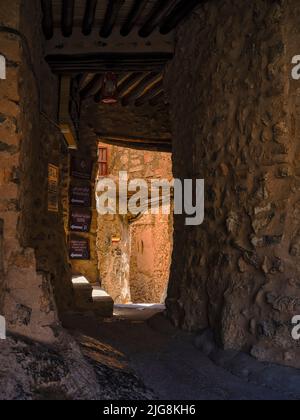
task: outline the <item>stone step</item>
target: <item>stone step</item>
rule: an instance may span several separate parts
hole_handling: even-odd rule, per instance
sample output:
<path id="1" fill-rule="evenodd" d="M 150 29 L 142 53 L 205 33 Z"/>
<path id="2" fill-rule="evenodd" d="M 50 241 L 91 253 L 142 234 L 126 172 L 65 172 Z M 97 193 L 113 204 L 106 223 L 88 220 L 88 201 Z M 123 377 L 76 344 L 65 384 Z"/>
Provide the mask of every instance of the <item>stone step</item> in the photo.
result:
<path id="1" fill-rule="evenodd" d="M 74 276 L 72 280 L 74 292 L 75 302 L 77 309 L 81 311 L 90 311 L 94 312 L 96 316 L 103 317 L 112 317 L 114 304 L 113 300 L 100 286 L 94 285 L 96 286 L 91 285 L 87 279 L 83 276 Z"/>
<path id="2" fill-rule="evenodd" d="M 93 288 L 92 296 L 94 309 L 98 316 L 109 317 L 113 317 L 114 302 L 110 295 L 107 294 L 101 287 L 97 286 Z"/>

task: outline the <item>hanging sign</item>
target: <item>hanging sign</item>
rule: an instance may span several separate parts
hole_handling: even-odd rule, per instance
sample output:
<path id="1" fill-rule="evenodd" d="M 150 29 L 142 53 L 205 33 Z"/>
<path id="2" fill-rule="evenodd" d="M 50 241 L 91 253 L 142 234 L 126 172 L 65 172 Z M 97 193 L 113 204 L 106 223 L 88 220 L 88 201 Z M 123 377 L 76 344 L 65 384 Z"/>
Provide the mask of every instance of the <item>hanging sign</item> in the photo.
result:
<path id="1" fill-rule="evenodd" d="M 91 188 L 90 184 L 85 186 L 71 186 L 70 197 L 70 199 L 71 205 L 81 207 L 90 207 L 91 205 Z"/>
<path id="2" fill-rule="evenodd" d="M 88 233 L 90 230 L 92 218 L 92 213 L 90 209 L 76 208 L 71 208 L 70 215 L 70 230 L 72 231 Z"/>
<path id="3" fill-rule="evenodd" d="M 93 168 L 93 162 L 90 160 L 82 158 L 75 157 L 73 156 L 71 160 L 71 175 L 75 178 L 83 179 L 87 180 L 91 180 L 92 176 Z"/>
<path id="4" fill-rule="evenodd" d="M 59 167 L 55 166 L 56 165 L 49 164 L 48 167 L 48 211 L 51 212 L 58 213 L 59 211 Z"/>
<path id="5" fill-rule="evenodd" d="M 90 247 L 89 240 L 84 238 L 79 238 L 71 237 L 69 240 L 69 256 L 71 260 L 90 260 Z"/>

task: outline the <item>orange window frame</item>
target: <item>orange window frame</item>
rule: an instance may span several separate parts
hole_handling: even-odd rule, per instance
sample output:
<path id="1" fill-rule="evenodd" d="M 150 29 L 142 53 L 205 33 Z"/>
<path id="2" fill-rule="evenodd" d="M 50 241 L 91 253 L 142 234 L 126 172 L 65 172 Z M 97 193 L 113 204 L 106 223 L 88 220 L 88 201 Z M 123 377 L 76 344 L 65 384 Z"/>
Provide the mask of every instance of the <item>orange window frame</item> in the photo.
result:
<path id="1" fill-rule="evenodd" d="M 104 177 L 108 175 L 108 148 L 100 146 L 99 147 L 98 153 L 98 157 L 99 173 L 98 171 L 99 177 Z"/>

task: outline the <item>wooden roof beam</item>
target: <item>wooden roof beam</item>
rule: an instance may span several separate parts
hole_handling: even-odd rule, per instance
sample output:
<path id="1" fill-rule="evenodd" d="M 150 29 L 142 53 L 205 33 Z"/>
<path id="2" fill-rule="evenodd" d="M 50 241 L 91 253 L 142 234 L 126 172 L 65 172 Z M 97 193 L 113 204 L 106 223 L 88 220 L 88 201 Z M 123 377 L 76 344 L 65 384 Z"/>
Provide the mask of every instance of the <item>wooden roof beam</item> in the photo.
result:
<path id="1" fill-rule="evenodd" d="M 142 106 L 152 99 L 160 93 L 163 92 L 163 83 L 162 81 L 157 84 L 151 89 L 149 90 L 143 95 L 135 101 L 135 105 L 138 106 Z"/>
<path id="2" fill-rule="evenodd" d="M 110 53 L 98 53 L 96 54 L 58 54 L 46 56 L 46 60 L 54 72 L 61 73 L 83 73 L 87 72 L 96 74 L 108 71 L 112 71 L 116 73 L 137 72 L 150 72 L 154 71 L 159 73 L 163 70 L 165 66 L 173 57 L 173 53 L 148 53 L 140 54 L 132 53 L 128 54 Z"/>
<path id="3" fill-rule="evenodd" d="M 105 17 L 103 25 L 100 32 L 100 36 L 103 38 L 108 38 L 111 34 L 118 17 L 120 9 L 121 9 L 125 2 L 125 0 L 108 0 L 108 3 Z"/>
<path id="4" fill-rule="evenodd" d="M 148 2 L 148 0 L 135 0 L 129 13 L 126 21 L 122 27 L 120 32 L 122 36 L 126 36 L 129 35 L 136 23 L 139 18 L 143 12 Z"/>
<path id="5" fill-rule="evenodd" d="M 125 96 L 123 97 L 122 101 L 122 105 L 125 106 L 129 105 L 130 103 L 135 101 L 147 91 L 151 88 L 151 86 L 155 85 L 159 82 L 162 81 L 163 77 L 162 74 L 153 73 L 149 73 L 138 83 L 136 87 Z"/>
<path id="6" fill-rule="evenodd" d="M 47 40 L 49 40 L 53 37 L 54 33 L 53 9 L 52 0 L 42 0 L 41 4 L 42 8 L 43 15 L 43 19 L 42 23 L 43 29 L 44 34 Z"/>
<path id="7" fill-rule="evenodd" d="M 63 0 L 62 5 L 62 32 L 64 37 L 70 37 L 72 34 L 73 30 L 74 10 L 75 4 L 75 0 Z"/>
<path id="8" fill-rule="evenodd" d="M 143 73 L 139 72 L 133 72 L 129 77 L 124 80 L 124 82 L 119 85 L 118 90 L 118 97 L 121 98 L 122 98 L 128 94 L 139 81 L 143 78 Z"/>
<path id="9" fill-rule="evenodd" d="M 86 4 L 85 13 L 82 26 L 82 33 L 87 36 L 91 34 L 93 26 L 95 20 L 95 16 L 97 5 L 98 0 L 86 0 Z"/>
<path id="10" fill-rule="evenodd" d="M 98 74 L 93 77 L 93 78 L 85 87 L 80 93 L 82 99 L 85 99 L 96 94 L 102 86 L 103 82 L 103 76 L 102 74 Z"/>
<path id="11" fill-rule="evenodd" d="M 170 13 L 166 18 L 160 29 L 160 33 L 164 35 L 168 34 L 169 33 L 183 20 L 193 11 L 196 6 L 201 4 L 205 2 L 207 0 L 181 0 Z"/>
<path id="12" fill-rule="evenodd" d="M 150 105 L 154 107 L 155 106 L 157 106 L 160 102 L 165 101 L 165 92 L 162 90 L 161 90 L 149 100 Z"/>
<path id="13" fill-rule="evenodd" d="M 163 18 L 168 12 L 171 8 L 173 8 L 177 1 L 178 0 L 165 0 L 163 3 L 161 0 L 157 0 L 157 1 L 154 5 L 151 12 L 143 26 L 139 31 L 139 35 L 144 38 L 150 36 L 155 29 L 160 23 Z"/>
<path id="14" fill-rule="evenodd" d="M 152 151 L 161 152 L 165 152 L 172 153 L 172 138 L 153 138 L 135 137 L 127 135 L 117 135 L 94 132 L 100 140 L 101 138 L 101 143 L 122 147 L 140 150 Z"/>

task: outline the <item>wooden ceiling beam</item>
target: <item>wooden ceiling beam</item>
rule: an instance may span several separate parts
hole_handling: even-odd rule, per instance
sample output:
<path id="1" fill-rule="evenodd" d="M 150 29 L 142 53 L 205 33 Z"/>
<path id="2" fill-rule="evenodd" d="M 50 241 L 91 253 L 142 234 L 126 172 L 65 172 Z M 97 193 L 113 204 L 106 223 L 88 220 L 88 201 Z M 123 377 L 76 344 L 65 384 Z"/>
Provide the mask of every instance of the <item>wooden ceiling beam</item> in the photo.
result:
<path id="1" fill-rule="evenodd" d="M 46 60 L 54 72 L 62 74 L 65 73 L 83 73 L 87 72 L 94 73 L 102 73 L 108 71 L 112 71 L 116 73 L 137 72 L 150 72 L 154 71 L 160 73 L 168 62 L 173 58 L 173 54 L 167 53 L 122 54 L 120 53 L 99 53 L 97 54 L 85 54 L 67 55 L 63 54 L 51 55 L 46 56 Z"/>
<path id="2" fill-rule="evenodd" d="M 85 99 L 94 95 L 101 89 L 103 82 L 103 76 L 102 74 L 98 74 L 93 77 L 93 78 L 80 93 L 82 99 Z"/>
<path id="3" fill-rule="evenodd" d="M 138 99 L 138 98 L 144 94 L 144 92 L 149 90 L 151 86 L 156 84 L 163 79 L 163 78 L 162 74 L 152 73 L 148 73 L 150 74 L 146 74 L 133 90 L 123 97 L 122 101 L 122 105 L 124 106 L 128 106 L 131 102 L 133 102 Z"/>
<path id="4" fill-rule="evenodd" d="M 206 1 L 207 0 L 191 0 L 187 1 L 185 0 L 181 0 L 170 13 L 166 18 L 160 29 L 160 33 L 164 35 L 165 35 L 169 33 L 178 26 L 182 20 L 183 20 L 193 11 L 195 7 Z"/>
<path id="5" fill-rule="evenodd" d="M 62 5 L 62 33 L 64 37 L 69 37 L 72 35 L 73 29 L 74 14 L 75 0 L 63 0 Z"/>
<path id="6" fill-rule="evenodd" d="M 85 13 L 82 26 L 82 33 L 86 36 L 90 35 L 92 31 L 94 22 L 95 20 L 95 16 L 97 5 L 98 0 L 86 0 L 86 4 Z"/>
<path id="7" fill-rule="evenodd" d="M 156 138 L 158 139 L 139 137 L 135 137 L 127 135 L 115 135 L 96 132 L 95 133 L 100 140 L 101 138 L 101 143 L 122 147 L 140 150 L 152 151 L 161 152 L 165 152 L 172 153 L 172 138 Z"/>
<path id="8" fill-rule="evenodd" d="M 54 33 L 53 9 L 52 0 L 42 0 L 41 5 L 42 6 L 43 18 L 42 22 L 43 30 L 45 36 L 47 40 L 49 40 L 53 37 Z"/>
<path id="9" fill-rule="evenodd" d="M 142 106 L 152 99 L 161 92 L 163 92 L 163 83 L 162 81 L 157 84 L 151 89 L 149 90 L 143 95 L 135 101 L 135 105 L 138 106 Z"/>
<path id="10" fill-rule="evenodd" d="M 118 87 L 118 98 L 122 98 L 127 95 L 128 95 L 128 93 L 132 91 L 135 86 L 143 79 L 143 73 L 141 72 L 134 72 Z"/>
<path id="11" fill-rule="evenodd" d="M 93 76 L 89 73 L 84 73 L 80 75 L 78 83 L 79 83 L 79 89 L 80 91 L 89 83 Z"/>
<path id="12" fill-rule="evenodd" d="M 139 18 L 143 12 L 148 2 L 148 0 L 135 0 L 129 13 L 126 21 L 122 27 L 120 32 L 123 37 L 128 36 L 132 30 L 136 23 Z"/>
<path id="13" fill-rule="evenodd" d="M 108 3 L 104 21 L 100 32 L 100 36 L 103 38 L 108 38 L 111 34 L 118 17 L 120 9 L 121 9 L 125 2 L 125 0 L 108 0 Z"/>
<path id="14" fill-rule="evenodd" d="M 165 100 L 165 92 L 163 91 L 158 92 L 152 99 L 151 98 L 149 102 L 152 107 L 156 106 L 161 102 Z"/>
<path id="15" fill-rule="evenodd" d="M 168 12 L 171 8 L 173 8 L 177 1 L 178 0 L 165 0 L 163 3 L 161 0 L 157 0 L 157 1 L 154 5 L 150 14 L 146 20 L 146 21 L 142 27 L 139 32 L 139 35 L 144 38 L 145 38 L 151 35 L 152 33 L 160 23 L 163 18 Z"/>

